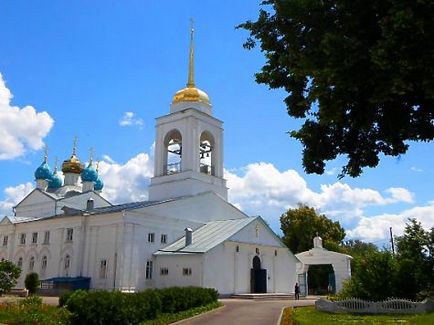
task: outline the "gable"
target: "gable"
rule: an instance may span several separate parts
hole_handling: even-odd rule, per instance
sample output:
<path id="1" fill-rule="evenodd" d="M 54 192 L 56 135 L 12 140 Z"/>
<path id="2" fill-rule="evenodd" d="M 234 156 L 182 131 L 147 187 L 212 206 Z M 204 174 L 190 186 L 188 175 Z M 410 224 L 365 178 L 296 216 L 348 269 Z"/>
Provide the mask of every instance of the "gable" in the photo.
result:
<path id="1" fill-rule="evenodd" d="M 86 210 L 87 206 L 87 201 L 92 198 L 94 202 L 94 208 L 98 208 L 102 207 L 111 206 L 109 202 L 93 191 L 89 191 L 80 194 L 65 198 L 63 198 L 58 202 L 57 207 L 57 214 L 63 214 L 62 208 L 66 206 L 66 207 L 79 210 Z"/>
<path id="2" fill-rule="evenodd" d="M 0 222 L 0 226 L 11 225 L 12 225 L 12 223 L 9 218 L 10 217 L 5 216 Z"/>
<path id="3" fill-rule="evenodd" d="M 261 217 L 257 217 L 254 222 L 249 223 L 248 225 L 229 238 L 229 240 L 244 243 L 254 244 L 261 245 L 279 247 L 286 247 L 282 242 L 278 236 L 271 230 Z"/>
<path id="4" fill-rule="evenodd" d="M 17 204 L 15 208 L 24 208 L 22 207 L 38 204 L 51 203 L 57 201 L 53 197 L 45 193 L 38 189 L 33 189 L 28 195 Z"/>

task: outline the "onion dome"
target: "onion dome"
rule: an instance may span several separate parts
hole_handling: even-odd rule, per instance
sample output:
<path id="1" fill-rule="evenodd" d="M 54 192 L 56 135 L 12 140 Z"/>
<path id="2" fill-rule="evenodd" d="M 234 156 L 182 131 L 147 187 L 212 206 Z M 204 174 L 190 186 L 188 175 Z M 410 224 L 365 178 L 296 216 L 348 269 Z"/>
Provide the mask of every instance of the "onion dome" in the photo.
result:
<path id="1" fill-rule="evenodd" d="M 61 178 L 57 173 L 57 168 L 54 169 L 56 170 L 54 170 L 50 180 L 48 182 L 48 189 L 57 189 L 63 186 L 63 182 Z"/>
<path id="2" fill-rule="evenodd" d="M 97 191 L 101 191 L 103 189 L 104 185 L 104 183 L 100 177 L 98 175 L 98 177 L 94 183 L 94 190 Z"/>
<path id="3" fill-rule="evenodd" d="M 76 138 L 74 141 L 73 151 L 71 156 L 70 159 L 64 161 L 62 165 L 62 172 L 65 173 L 69 173 L 80 174 L 82 171 L 84 167 L 76 155 Z"/>
<path id="4" fill-rule="evenodd" d="M 98 174 L 95 168 L 94 169 L 91 161 L 86 168 L 85 167 L 81 173 L 81 178 L 83 182 L 95 182 L 98 178 Z"/>
<path id="5" fill-rule="evenodd" d="M 189 61 L 189 73 L 188 78 L 187 87 L 180 90 L 174 95 L 172 102 L 174 104 L 181 102 L 200 102 L 205 104 L 210 105 L 210 101 L 208 95 L 203 91 L 195 87 L 194 76 L 194 34 L 194 30 L 195 29 L 191 28 L 190 54 Z"/>
<path id="6" fill-rule="evenodd" d="M 52 176 L 50 168 L 47 162 L 48 158 L 47 152 L 47 148 L 45 153 L 44 160 L 41 164 L 35 171 L 34 175 L 36 180 L 47 180 L 51 179 L 51 175 Z"/>

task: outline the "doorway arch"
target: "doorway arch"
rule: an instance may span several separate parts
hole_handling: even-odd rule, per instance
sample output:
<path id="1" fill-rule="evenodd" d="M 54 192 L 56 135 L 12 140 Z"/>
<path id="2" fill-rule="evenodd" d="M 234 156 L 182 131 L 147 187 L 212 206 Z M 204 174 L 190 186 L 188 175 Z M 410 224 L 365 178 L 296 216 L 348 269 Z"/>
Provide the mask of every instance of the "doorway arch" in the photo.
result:
<path id="1" fill-rule="evenodd" d="M 266 293 L 267 291 L 267 270 L 261 268 L 261 261 L 259 257 L 260 256 L 254 256 L 253 261 L 252 259 L 251 278 L 251 293 Z"/>

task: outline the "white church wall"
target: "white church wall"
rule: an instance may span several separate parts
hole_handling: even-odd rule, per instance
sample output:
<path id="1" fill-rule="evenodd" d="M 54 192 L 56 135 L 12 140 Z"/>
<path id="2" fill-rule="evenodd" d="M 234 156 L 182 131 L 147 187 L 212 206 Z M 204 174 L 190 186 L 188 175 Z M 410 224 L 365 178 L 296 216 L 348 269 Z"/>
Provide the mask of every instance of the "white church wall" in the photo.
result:
<path id="1" fill-rule="evenodd" d="M 122 286 L 131 290 L 141 290 L 155 287 L 155 267 L 151 278 L 146 279 L 146 268 L 148 260 L 153 262 L 153 253 L 184 235 L 184 229 L 188 226 L 198 227 L 200 224 L 184 220 L 165 217 L 161 217 L 149 214 L 144 214 L 142 209 L 142 215 L 137 211 L 131 211 L 126 213 L 125 218 L 126 225 L 123 244 L 124 246 L 124 263 L 127 265 L 135 265 L 127 273 L 122 275 Z"/>
<path id="2" fill-rule="evenodd" d="M 167 256 L 163 255 L 159 255 L 155 259 L 155 266 L 154 270 L 155 276 L 155 287 L 160 288 L 179 286 L 205 286 L 202 280 L 204 272 L 202 265 L 203 254 L 181 254 L 179 255 L 173 255 Z M 166 275 L 165 269 L 168 271 Z"/>
<path id="3" fill-rule="evenodd" d="M 118 287 L 120 270 L 122 263 L 122 244 L 124 227 L 121 214 L 110 214 L 94 216 L 88 222 L 86 229 L 85 239 L 85 246 L 82 253 L 83 257 L 81 274 L 91 278 L 91 288 L 104 289 L 112 289 Z"/>
<path id="4" fill-rule="evenodd" d="M 295 271 L 297 259 L 289 251 L 286 247 L 279 247 L 256 244 L 228 241 L 216 247 L 205 254 L 204 263 L 204 286 L 216 288 L 222 296 L 237 293 L 251 293 L 250 274 L 253 264 L 253 260 L 254 256 L 258 256 L 261 261 L 261 267 L 267 270 L 267 292 L 288 293 L 293 286 L 296 280 L 296 271 Z"/>
<path id="5" fill-rule="evenodd" d="M 246 243 L 251 243 L 263 245 L 268 245 L 278 247 L 282 247 L 284 246 L 279 239 L 277 239 L 270 229 L 264 225 L 262 220 L 258 219 L 256 222 L 252 222 L 243 229 L 235 234 L 235 235 L 231 237 L 231 240 Z"/>
<path id="6" fill-rule="evenodd" d="M 3 254 L 7 254 L 7 258 L 17 264 L 20 258 L 22 259 L 22 272 L 17 285 L 18 289 L 24 287 L 24 279 L 26 274 L 33 271 L 38 273 L 41 279 L 62 275 L 73 274 L 76 272 L 77 262 L 74 258 L 74 252 L 77 251 L 80 241 L 80 217 L 69 217 L 65 218 L 51 219 L 30 222 L 20 223 L 6 229 L 0 227 L 1 236 L 8 235 L 8 243 L 7 247 L 2 247 Z M 68 253 L 70 256 L 70 262 L 67 271 L 64 267 L 64 258 Z M 67 241 L 67 229 L 73 229 L 73 237 L 72 241 Z M 42 260 L 45 255 L 47 259 L 46 269 L 43 269 Z M 49 242 L 44 243 L 45 236 L 45 232 L 49 232 Z M 25 234 L 25 244 L 21 242 L 22 234 Z M 32 234 L 36 234 L 37 238 Z"/>
<path id="7" fill-rule="evenodd" d="M 192 197 L 187 197 L 162 204 L 153 205 L 145 208 L 145 211 L 152 215 L 163 216 L 171 218 L 176 218 L 194 221 L 195 222 L 206 222 L 219 220 L 246 218 L 245 214 L 219 197 L 215 194 L 208 192 Z"/>

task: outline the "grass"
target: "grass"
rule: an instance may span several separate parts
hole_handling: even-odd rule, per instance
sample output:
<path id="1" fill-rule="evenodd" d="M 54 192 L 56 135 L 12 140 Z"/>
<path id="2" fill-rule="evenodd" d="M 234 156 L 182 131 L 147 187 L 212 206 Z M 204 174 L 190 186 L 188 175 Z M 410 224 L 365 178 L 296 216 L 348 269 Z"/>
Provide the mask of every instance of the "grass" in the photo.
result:
<path id="1" fill-rule="evenodd" d="M 286 308 L 283 315 L 281 325 L 290 325 L 319 324 L 323 325 L 340 324 L 405 324 L 430 325 L 434 324 L 434 312 L 424 314 L 408 315 L 369 315 L 339 314 L 326 313 L 318 311 L 312 306 L 309 307 L 298 307 L 293 309 L 290 307 Z"/>
<path id="2" fill-rule="evenodd" d="M 188 310 L 173 314 L 160 314 L 156 319 L 143 322 L 139 325 L 164 325 L 172 323 L 177 321 L 195 316 L 206 312 L 222 306 L 223 304 L 220 302 L 215 302 L 204 306 L 193 308 Z"/>
<path id="3" fill-rule="evenodd" d="M 66 309 L 42 304 L 42 299 L 38 297 L 34 296 L 15 302 L 4 302 L 0 304 L 0 323 L 3 324 L 38 325 L 58 325 L 69 324 L 70 314 Z"/>

